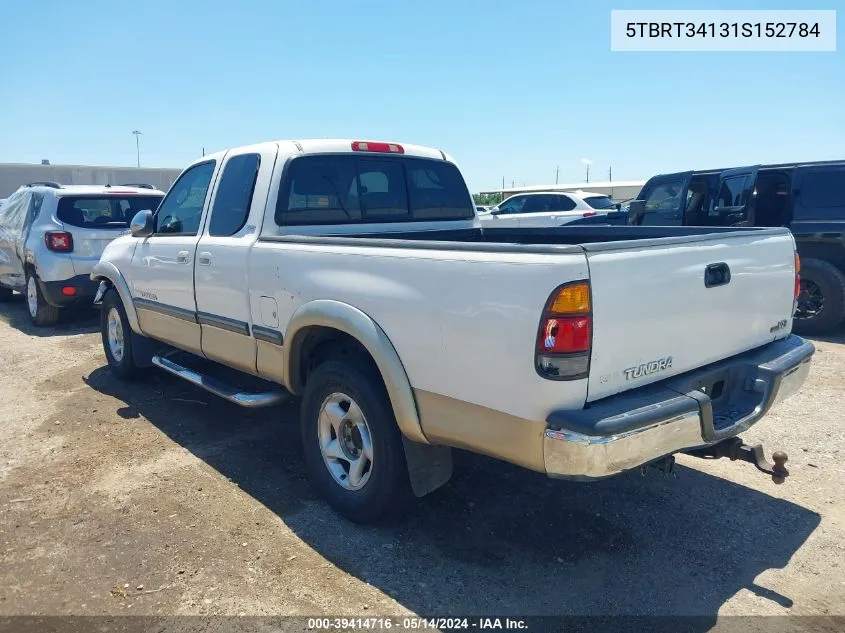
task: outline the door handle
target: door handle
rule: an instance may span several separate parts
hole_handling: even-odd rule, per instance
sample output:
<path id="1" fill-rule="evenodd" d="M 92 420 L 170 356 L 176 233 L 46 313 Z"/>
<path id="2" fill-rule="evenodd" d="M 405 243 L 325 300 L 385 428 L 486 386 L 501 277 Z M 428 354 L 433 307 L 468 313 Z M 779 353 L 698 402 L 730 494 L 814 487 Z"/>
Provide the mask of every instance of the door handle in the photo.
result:
<path id="1" fill-rule="evenodd" d="M 211 253 L 207 252 L 201 252 L 198 257 L 198 264 L 205 266 L 210 266 L 212 258 Z"/>
<path id="2" fill-rule="evenodd" d="M 188 262 L 189 252 L 187 251 L 179 251 L 177 254 L 177 263 L 183 264 L 187 264 Z"/>
<path id="3" fill-rule="evenodd" d="M 729 266 L 725 263 L 716 263 L 708 265 L 705 269 L 704 282 L 707 288 L 719 286 L 728 284 L 731 279 L 731 274 Z"/>

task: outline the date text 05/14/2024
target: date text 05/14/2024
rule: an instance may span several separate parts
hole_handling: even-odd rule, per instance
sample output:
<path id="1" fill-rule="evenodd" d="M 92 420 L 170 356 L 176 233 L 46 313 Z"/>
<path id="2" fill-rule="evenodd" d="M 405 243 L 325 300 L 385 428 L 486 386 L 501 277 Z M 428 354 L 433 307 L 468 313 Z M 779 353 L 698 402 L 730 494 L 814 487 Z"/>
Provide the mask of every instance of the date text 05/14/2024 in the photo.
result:
<path id="1" fill-rule="evenodd" d="M 440 618 L 406 617 L 402 618 L 380 617 L 370 618 L 309 618 L 307 628 L 314 631 L 325 630 L 386 630 L 395 629 L 400 631 L 425 630 L 527 630 L 527 622 L 518 618 L 499 618 L 493 617 L 471 618 Z"/>

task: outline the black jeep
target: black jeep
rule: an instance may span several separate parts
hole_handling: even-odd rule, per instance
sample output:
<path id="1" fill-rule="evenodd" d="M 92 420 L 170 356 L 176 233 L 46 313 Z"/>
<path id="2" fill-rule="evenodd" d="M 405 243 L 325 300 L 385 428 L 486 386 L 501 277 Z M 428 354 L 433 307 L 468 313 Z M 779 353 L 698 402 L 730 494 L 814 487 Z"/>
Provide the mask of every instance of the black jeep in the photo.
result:
<path id="1" fill-rule="evenodd" d="M 845 321 L 845 160 L 682 172 L 656 176 L 646 182 L 636 200 L 632 201 L 627 214 L 612 214 L 603 221 L 638 225 L 745 226 L 789 227 L 795 237 L 801 262 L 801 286 L 794 324 L 795 332 L 807 334 L 829 333 Z"/>

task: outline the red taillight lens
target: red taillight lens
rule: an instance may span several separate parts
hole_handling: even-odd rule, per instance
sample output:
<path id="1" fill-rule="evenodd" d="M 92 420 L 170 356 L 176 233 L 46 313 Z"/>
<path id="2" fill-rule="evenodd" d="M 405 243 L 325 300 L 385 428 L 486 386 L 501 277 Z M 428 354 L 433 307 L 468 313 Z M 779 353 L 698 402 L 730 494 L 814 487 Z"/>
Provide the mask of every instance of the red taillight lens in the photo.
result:
<path id="1" fill-rule="evenodd" d="M 353 151 L 359 151 L 404 154 L 404 148 L 400 145 L 392 143 L 360 141 L 354 141 L 351 146 Z"/>
<path id="2" fill-rule="evenodd" d="M 45 243 L 47 248 L 52 251 L 59 252 L 71 252 L 73 249 L 73 242 L 71 233 L 61 231 L 45 232 Z"/>
<path id="3" fill-rule="evenodd" d="M 76 288 L 71 286 L 65 286 L 61 290 L 63 295 L 68 296 L 75 296 L 76 294 Z"/>
<path id="4" fill-rule="evenodd" d="M 567 354 L 587 351 L 590 347 L 590 335 L 591 325 L 589 317 L 555 317 L 546 319 L 540 331 L 537 351 L 542 354 Z"/>
<path id="5" fill-rule="evenodd" d="M 598 212 L 594 211 L 587 211 L 582 214 L 582 217 L 589 217 L 596 216 Z"/>

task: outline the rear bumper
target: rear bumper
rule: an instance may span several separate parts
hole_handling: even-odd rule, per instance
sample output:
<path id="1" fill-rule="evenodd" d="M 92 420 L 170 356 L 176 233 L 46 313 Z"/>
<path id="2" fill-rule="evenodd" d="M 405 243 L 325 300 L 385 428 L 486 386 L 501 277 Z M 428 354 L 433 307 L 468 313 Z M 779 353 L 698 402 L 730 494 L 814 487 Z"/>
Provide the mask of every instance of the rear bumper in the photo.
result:
<path id="1" fill-rule="evenodd" d="M 90 280 L 90 275 L 84 274 L 61 281 L 41 281 L 41 291 L 47 303 L 56 307 L 65 307 L 81 303 L 91 304 L 100 282 Z M 70 295 L 65 294 L 67 288 L 73 288 L 74 294 Z"/>
<path id="2" fill-rule="evenodd" d="M 582 410 L 552 412 L 548 417 L 543 446 L 546 473 L 550 476 L 581 480 L 599 479 L 638 467 L 670 454 L 715 443 L 743 432 L 763 417 L 773 405 L 795 393 L 807 379 L 814 345 L 792 334 L 787 338 L 709 366 L 645 387 L 601 400 Z"/>

